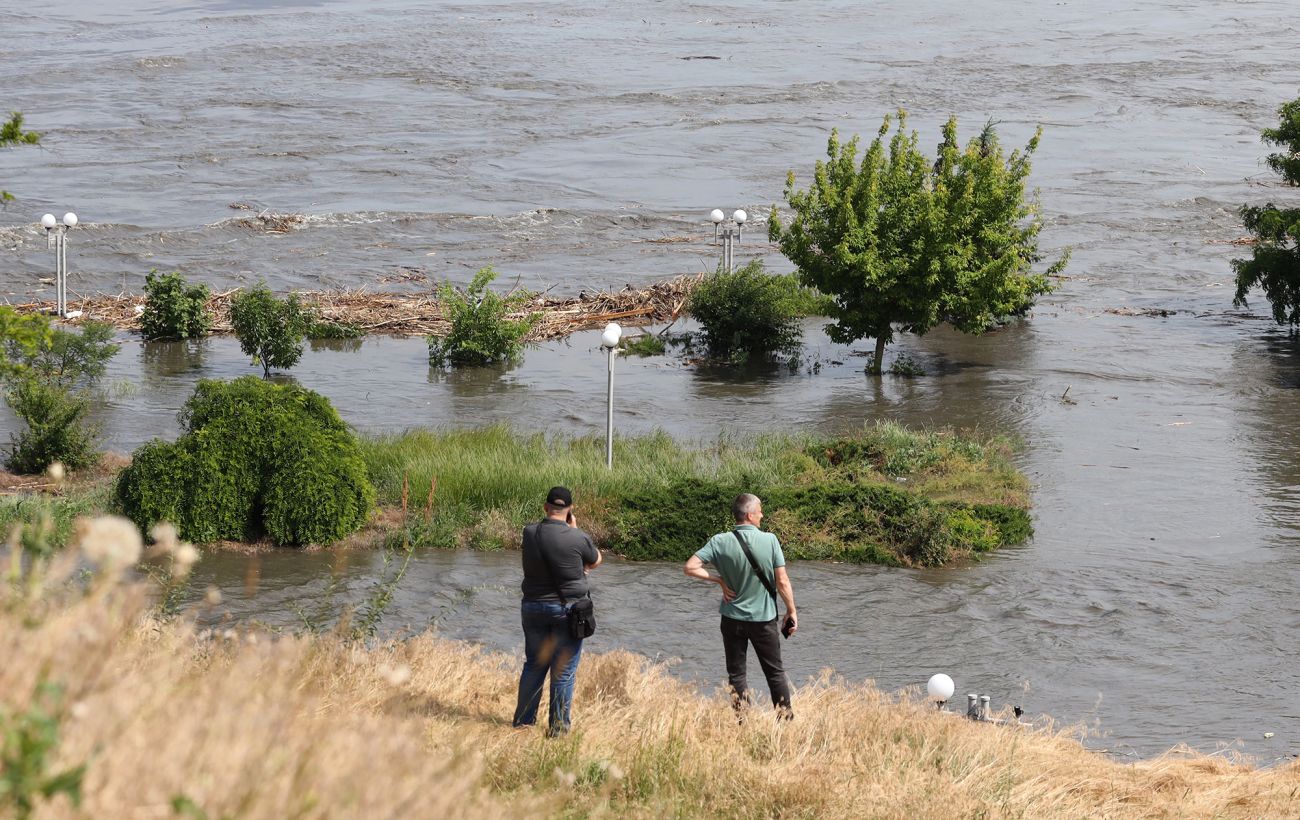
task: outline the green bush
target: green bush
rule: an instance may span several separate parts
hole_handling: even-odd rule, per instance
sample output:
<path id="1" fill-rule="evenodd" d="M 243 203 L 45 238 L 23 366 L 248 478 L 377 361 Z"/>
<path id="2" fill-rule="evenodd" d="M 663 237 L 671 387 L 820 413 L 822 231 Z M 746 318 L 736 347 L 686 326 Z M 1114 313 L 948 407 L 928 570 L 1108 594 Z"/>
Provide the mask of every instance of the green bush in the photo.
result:
<path id="1" fill-rule="evenodd" d="M 210 294 L 208 286 L 201 284 L 191 285 L 177 272 L 159 275 L 152 270 L 146 277 L 145 291 L 146 299 L 144 310 L 140 317 L 141 330 L 145 340 L 184 339 L 201 337 L 209 331 L 212 323 L 212 316 L 206 305 Z"/>
<path id="2" fill-rule="evenodd" d="M 462 291 L 446 281 L 438 288 L 438 299 L 452 328 L 445 338 L 430 336 L 428 340 L 430 363 L 435 366 L 472 367 L 516 360 L 523 351 L 523 339 L 537 324 L 541 315 L 535 312 L 521 319 L 510 320 L 507 315 L 526 306 L 534 296 L 525 290 L 502 296 L 489 288 L 497 273 L 490 266 L 477 271 L 469 287 Z"/>
<path id="3" fill-rule="evenodd" d="M 363 526 L 376 496 L 353 435 L 324 397 L 293 385 L 280 386 L 248 376 L 230 382 L 202 381 L 179 414 L 184 434 L 174 444 L 153 441 L 136 450 L 132 463 L 119 477 L 115 496 L 122 511 L 144 530 L 162 520 L 174 522 L 185 539 L 203 543 L 223 539 L 252 541 L 266 534 L 277 544 L 324 544 L 339 540 Z"/>
<path id="4" fill-rule="evenodd" d="M 263 283 L 236 295 L 231 303 L 231 323 L 244 353 L 263 366 L 264 378 L 270 378 L 271 368 L 286 369 L 293 367 L 302 355 L 304 338 L 311 323 L 310 313 L 303 308 L 296 294 L 291 294 L 283 300 L 276 298 Z"/>
<path id="5" fill-rule="evenodd" d="M 16 435 L 11 435 L 12 450 L 6 461 L 7 468 L 18 474 L 38 474 L 55 462 L 62 462 L 67 469 L 76 470 L 91 466 L 98 460 L 97 442 L 98 431 L 84 420 L 91 404 L 87 396 L 27 376 L 7 391 L 6 400 L 15 414 L 26 422 L 26 428 Z"/>
<path id="6" fill-rule="evenodd" d="M 26 429 L 11 438 L 13 447 L 5 463 L 14 472 L 30 474 L 39 473 L 55 462 L 61 462 L 70 469 L 79 469 L 93 465 L 99 457 L 96 446 L 99 431 L 85 419 L 91 406 L 90 389 L 104 374 L 108 362 L 121 346 L 112 343 L 113 329 L 104 323 L 88 322 L 77 332 L 61 329 L 48 330 L 35 344 L 19 343 L 18 339 L 5 339 L 6 356 L 12 364 L 5 395 L 9 407 L 26 423 Z"/>
<path id="7" fill-rule="evenodd" d="M 700 322 L 705 345 L 711 356 L 739 363 L 750 359 L 797 351 L 801 343 L 800 311 L 807 307 L 807 294 L 802 292 L 792 276 L 775 276 L 765 273 L 761 260 L 756 259 L 731 273 L 719 271 L 706 277 L 690 294 L 687 311 Z"/>

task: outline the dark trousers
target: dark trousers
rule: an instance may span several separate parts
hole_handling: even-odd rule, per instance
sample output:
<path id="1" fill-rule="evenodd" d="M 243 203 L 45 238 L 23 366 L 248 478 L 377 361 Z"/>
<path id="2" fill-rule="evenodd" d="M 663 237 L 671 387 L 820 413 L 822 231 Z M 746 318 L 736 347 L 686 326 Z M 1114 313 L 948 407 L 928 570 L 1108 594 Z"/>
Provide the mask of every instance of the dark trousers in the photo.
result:
<path id="1" fill-rule="evenodd" d="M 550 677 L 548 732 L 552 736 L 565 733 L 570 729 L 570 713 L 577 667 L 581 658 L 582 640 L 573 638 L 569 630 L 565 607 L 558 602 L 523 600 L 521 606 L 521 618 L 525 641 L 525 661 L 520 679 L 516 710 L 513 721 L 515 727 L 535 724 L 546 679 Z"/>
<path id="2" fill-rule="evenodd" d="M 733 703 L 737 708 L 750 702 L 747 684 L 747 647 L 752 644 L 768 684 L 773 704 L 788 715 L 791 707 L 790 687 L 782 664 L 779 625 L 779 619 L 763 622 L 742 621 L 722 616 L 721 627 L 730 687 L 732 691 Z"/>

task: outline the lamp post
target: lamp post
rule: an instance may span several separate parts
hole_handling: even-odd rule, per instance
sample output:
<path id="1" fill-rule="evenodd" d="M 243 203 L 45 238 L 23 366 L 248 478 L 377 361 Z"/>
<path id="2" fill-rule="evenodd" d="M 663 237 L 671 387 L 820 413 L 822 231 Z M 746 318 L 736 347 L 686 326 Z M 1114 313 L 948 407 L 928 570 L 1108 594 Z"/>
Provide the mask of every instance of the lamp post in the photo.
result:
<path id="1" fill-rule="evenodd" d="M 724 212 L 720 209 L 714 209 L 709 216 L 714 225 L 715 231 L 715 245 L 721 241 L 723 250 L 722 257 L 722 269 L 729 274 L 734 269 L 734 248 L 741 240 L 743 226 L 747 219 L 747 213 L 741 209 L 734 211 L 730 220 L 726 219 Z"/>
<path id="2" fill-rule="evenodd" d="M 606 464 L 608 468 L 612 468 L 613 460 L 613 401 L 614 365 L 617 348 L 621 335 L 621 326 L 617 323 L 611 322 L 605 326 L 601 339 L 601 346 L 607 350 L 608 358 L 607 416 Z"/>
<path id="3" fill-rule="evenodd" d="M 64 214 L 61 225 L 53 214 L 46 213 L 41 220 L 41 224 L 47 235 L 47 247 L 53 250 L 55 259 L 56 277 L 56 313 L 61 319 L 67 316 L 67 282 L 66 233 L 79 222 L 75 213 L 69 212 Z"/>
<path id="4" fill-rule="evenodd" d="M 955 690 L 955 684 L 951 677 L 941 672 L 932 676 L 927 683 L 927 691 L 931 700 L 935 701 L 939 709 L 943 709 L 944 705 L 952 696 Z"/>

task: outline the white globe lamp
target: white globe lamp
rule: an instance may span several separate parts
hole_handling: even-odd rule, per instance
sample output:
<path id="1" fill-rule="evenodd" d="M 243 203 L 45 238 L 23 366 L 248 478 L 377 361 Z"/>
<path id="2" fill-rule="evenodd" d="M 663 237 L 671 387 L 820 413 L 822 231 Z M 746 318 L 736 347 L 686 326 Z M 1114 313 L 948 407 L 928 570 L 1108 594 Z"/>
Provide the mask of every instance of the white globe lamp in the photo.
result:
<path id="1" fill-rule="evenodd" d="M 938 703 L 940 706 L 951 698 L 955 690 L 955 685 L 953 679 L 946 674 L 938 673 L 929 678 L 927 685 L 927 691 L 930 698 Z"/>
<path id="2" fill-rule="evenodd" d="M 57 226 L 57 222 L 56 218 L 53 214 L 47 213 L 41 217 L 41 224 L 46 230 L 50 230 Z"/>
<path id="3" fill-rule="evenodd" d="M 747 213 L 742 209 L 738 209 L 733 214 L 733 218 L 736 223 L 742 225 L 747 221 Z"/>
<path id="4" fill-rule="evenodd" d="M 613 348 L 617 346 L 621 337 L 621 327 L 618 323 L 612 322 L 606 325 L 602 333 L 601 342 L 603 347 L 608 348 Z"/>
<path id="5" fill-rule="evenodd" d="M 716 225 L 724 221 L 725 217 L 724 212 L 720 209 L 713 209 L 710 214 L 710 220 Z"/>
<path id="6" fill-rule="evenodd" d="M 78 219 L 75 213 L 69 212 L 64 214 L 63 219 L 63 224 L 68 227 L 73 227 L 78 223 Z"/>

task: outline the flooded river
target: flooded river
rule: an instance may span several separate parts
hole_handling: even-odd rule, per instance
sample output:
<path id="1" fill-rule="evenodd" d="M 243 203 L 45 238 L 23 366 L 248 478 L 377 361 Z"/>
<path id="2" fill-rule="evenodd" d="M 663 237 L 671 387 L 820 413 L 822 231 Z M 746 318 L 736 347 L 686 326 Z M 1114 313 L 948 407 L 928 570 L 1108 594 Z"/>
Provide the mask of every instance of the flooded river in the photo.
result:
<path id="1" fill-rule="evenodd" d="M 1068 280 L 1024 322 L 978 339 L 941 331 L 900 344 L 930 375 L 872 381 L 862 373 L 864 344 L 833 346 L 811 321 L 801 367 L 757 374 L 693 367 L 662 357 L 619 362 L 619 429 L 709 440 L 726 431 L 853 428 L 875 419 L 998 430 L 1025 442 L 1019 462 L 1034 484 L 1035 539 L 974 565 L 925 572 L 807 563 L 792 568 L 803 619 L 788 664 L 801 681 L 830 666 L 846 678 L 898 689 L 945 670 L 966 690 L 1099 728 L 1096 747 L 1146 756 L 1184 741 L 1207 751 L 1232 742 L 1267 761 L 1300 751 L 1300 673 L 1289 649 L 1300 636 L 1300 442 L 1293 402 L 1300 384 L 1300 348 L 1256 313 L 1230 310 L 1237 205 L 1287 195 L 1269 186 L 1257 133 L 1295 91 L 1293 10 L 1288 2 L 1119 3 L 761 2 L 742 4 L 317 2 L 110 0 L 41 14 L 0 1 L 5 101 L 45 135 L 44 147 L 0 151 L 0 182 L 19 199 L 0 215 L 0 286 L 15 300 L 51 295 L 49 257 L 34 221 L 46 210 L 82 215 L 69 247 L 73 292 L 138 290 L 149 268 L 177 269 L 220 290 L 263 278 L 275 288 L 416 287 L 493 262 L 510 280 L 564 292 L 647 281 L 714 265 L 702 217 L 712 206 L 766 212 L 792 167 L 805 178 L 831 127 L 872 133 L 882 113 L 906 105 L 925 142 L 950 111 L 972 130 L 991 117 L 1011 144 L 1046 126 L 1034 173 L 1046 214 L 1045 247 L 1074 247 Z M 428 370 L 423 341 L 379 338 L 313 347 L 293 374 L 363 431 L 506 420 L 524 429 L 589 433 L 602 429 L 604 362 L 590 333 L 532 349 L 514 370 L 443 374 Z M 600 649 L 621 646 L 674 662 L 679 674 L 708 686 L 723 678 L 712 599 L 671 565 L 613 563 L 599 570 Z M 517 650 L 517 554 L 421 554 L 386 622 Z M 132 337 L 112 365 L 104 420 L 108 444 L 120 450 L 176 431 L 175 412 L 198 378 L 255 374 L 231 340 L 144 346 Z M 221 586 L 233 615 L 289 626 L 322 605 L 332 578 L 336 602 L 365 597 L 380 556 L 284 553 L 262 556 L 207 555 L 197 581 Z M 305 217 L 283 234 L 257 225 L 262 210 Z M 757 229 L 743 247 L 785 270 Z M 1176 310 L 1166 318 L 1112 314 L 1119 307 Z"/>

